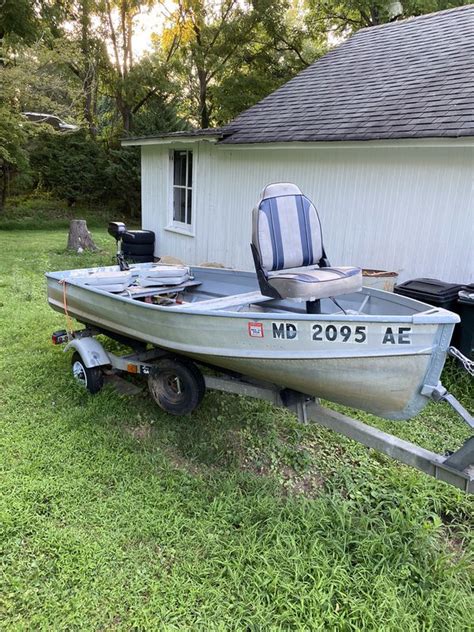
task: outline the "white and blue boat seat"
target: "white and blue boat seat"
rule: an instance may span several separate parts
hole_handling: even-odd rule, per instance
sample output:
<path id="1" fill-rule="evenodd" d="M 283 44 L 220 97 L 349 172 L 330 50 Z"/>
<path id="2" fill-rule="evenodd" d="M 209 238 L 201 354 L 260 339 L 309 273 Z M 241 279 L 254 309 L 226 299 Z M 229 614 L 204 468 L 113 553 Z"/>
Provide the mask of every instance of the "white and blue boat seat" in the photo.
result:
<path id="1" fill-rule="evenodd" d="M 276 298 L 312 301 L 358 291 L 362 286 L 362 270 L 356 267 L 330 267 L 324 250 L 320 220 L 316 209 L 309 199 L 305 197 L 296 185 L 289 183 L 277 183 L 266 186 L 262 193 L 260 201 L 253 212 L 252 249 L 258 278 L 262 294 Z"/>

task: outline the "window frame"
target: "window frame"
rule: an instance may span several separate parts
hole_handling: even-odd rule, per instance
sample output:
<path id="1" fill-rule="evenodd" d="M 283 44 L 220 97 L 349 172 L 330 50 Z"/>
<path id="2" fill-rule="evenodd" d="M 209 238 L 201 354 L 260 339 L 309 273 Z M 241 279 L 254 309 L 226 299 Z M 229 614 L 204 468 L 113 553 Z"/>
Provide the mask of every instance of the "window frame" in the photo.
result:
<path id="1" fill-rule="evenodd" d="M 184 147 L 170 149 L 168 154 L 169 162 L 169 176 L 168 180 L 169 184 L 168 207 L 168 224 L 165 228 L 165 230 L 193 237 L 195 236 L 195 193 L 196 171 L 196 151 L 189 147 Z M 177 220 L 174 217 L 174 195 L 177 188 L 185 191 L 185 209 L 186 217 L 188 217 L 188 193 L 190 190 L 191 206 L 191 219 L 190 223 Z M 174 181 L 175 152 L 186 152 L 186 166 L 185 185 L 176 185 Z M 191 156 L 192 163 L 191 186 L 188 185 L 189 155 Z"/>

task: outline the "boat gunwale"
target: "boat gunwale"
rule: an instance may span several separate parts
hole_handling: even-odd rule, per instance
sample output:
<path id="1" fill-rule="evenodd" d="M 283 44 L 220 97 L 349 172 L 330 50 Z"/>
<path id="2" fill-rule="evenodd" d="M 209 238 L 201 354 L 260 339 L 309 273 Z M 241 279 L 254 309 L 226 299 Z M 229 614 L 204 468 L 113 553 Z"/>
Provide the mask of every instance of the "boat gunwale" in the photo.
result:
<path id="1" fill-rule="evenodd" d="M 89 292 L 96 293 L 114 300 L 134 305 L 140 308 L 151 309 L 155 312 L 170 313 L 185 315 L 230 318 L 236 318 L 248 320 L 276 320 L 280 321 L 293 320 L 304 322 L 326 321 L 337 322 L 361 322 L 388 323 L 386 322 L 420 324 L 455 324 L 460 322 L 460 317 L 453 312 L 424 303 L 420 301 L 374 288 L 363 286 L 361 293 L 383 300 L 389 303 L 401 304 L 412 308 L 417 306 L 426 308 L 411 314 L 399 315 L 381 314 L 314 314 L 291 312 L 236 311 L 213 309 L 207 310 L 201 309 L 193 309 L 189 303 L 184 311 L 180 306 L 168 306 L 149 304 L 130 297 L 112 293 L 80 282 L 74 277 L 70 277 L 67 273 L 92 271 L 99 268 L 84 268 L 70 270 L 50 272 L 45 274 L 46 278 L 60 283 L 65 281 L 67 285 Z M 224 271 L 251 279 L 256 274 L 246 271 L 218 269 L 194 266 L 192 269 L 198 269 L 213 273 L 220 273 Z M 118 266 L 106 266 L 113 271 L 117 270 Z M 145 263 L 143 268 L 150 267 Z"/>
<path id="2" fill-rule="evenodd" d="M 171 346 L 165 342 L 151 342 L 149 336 L 137 336 L 136 331 L 124 325 L 117 327 L 112 326 L 99 317 L 94 319 L 86 314 L 81 316 L 79 310 L 71 310 L 70 314 L 80 322 L 108 331 L 130 336 L 130 338 L 143 340 L 157 347 L 174 351 L 221 357 L 238 357 L 265 360 L 277 359 L 282 360 L 319 360 L 341 358 L 355 358 L 360 357 L 359 349 L 347 347 L 339 349 L 331 349 L 329 354 L 327 349 L 312 349 L 308 351 L 299 350 L 296 357 L 293 351 L 289 349 L 278 351 L 274 349 L 245 349 L 239 356 L 239 350 L 234 347 L 225 349 L 221 348 L 202 347 L 174 341 Z M 416 349 L 400 347 L 392 349 L 382 349 L 378 350 L 372 349 L 370 353 L 364 353 L 364 357 L 368 358 L 431 355 L 433 351 L 433 346 Z M 49 300 L 49 304 L 53 309 L 62 307 L 60 303 Z"/>

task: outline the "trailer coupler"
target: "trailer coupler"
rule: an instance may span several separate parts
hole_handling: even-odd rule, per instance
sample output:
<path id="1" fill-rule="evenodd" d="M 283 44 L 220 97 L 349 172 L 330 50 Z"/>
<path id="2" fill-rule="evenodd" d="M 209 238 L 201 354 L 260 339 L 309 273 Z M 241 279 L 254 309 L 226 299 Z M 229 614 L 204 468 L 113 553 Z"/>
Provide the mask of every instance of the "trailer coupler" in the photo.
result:
<path id="1" fill-rule="evenodd" d="M 474 428 L 474 418 L 451 393 L 449 393 L 445 387 L 439 382 L 436 386 L 424 385 L 420 393 L 425 396 L 430 397 L 436 402 L 444 401 L 448 403 L 465 422 L 472 428 Z"/>

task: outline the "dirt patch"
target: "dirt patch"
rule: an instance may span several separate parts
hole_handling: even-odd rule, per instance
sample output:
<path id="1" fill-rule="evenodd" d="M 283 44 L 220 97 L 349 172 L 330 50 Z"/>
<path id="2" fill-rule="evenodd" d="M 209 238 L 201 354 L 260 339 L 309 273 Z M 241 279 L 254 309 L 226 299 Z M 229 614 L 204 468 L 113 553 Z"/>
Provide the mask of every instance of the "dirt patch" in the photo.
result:
<path id="1" fill-rule="evenodd" d="M 444 529 L 443 538 L 449 551 L 452 555 L 451 559 L 453 563 L 457 563 L 461 560 L 465 553 L 465 540 L 462 535 L 450 529 Z"/>
<path id="2" fill-rule="evenodd" d="M 283 456 L 276 454 L 269 454 L 246 449 L 244 438 L 239 432 L 232 432 L 231 443 L 240 468 L 255 475 L 276 478 L 281 486 L 282 492 L 285 496 L 301 495 L 307 498 L 315 498 L 319 493 L 325 481 L 321 473 L 315 468 L 310 466 L 303 472 L 299 471 L 284 461 Z M 298 446 L 294 446 L 294 451 L 298 452 Z"/>
<path id="3" fill-rule="evenodd" d="M 171 464 L 174 468 L 185 472 L 193 476 L 201 476 L 211 469 L 209 466 L 197 463 L 187 458 L 181 454 L 179 452 L 175 447 L 167 445 L 169 446 L 161 446 L 163 452 Z"/>

